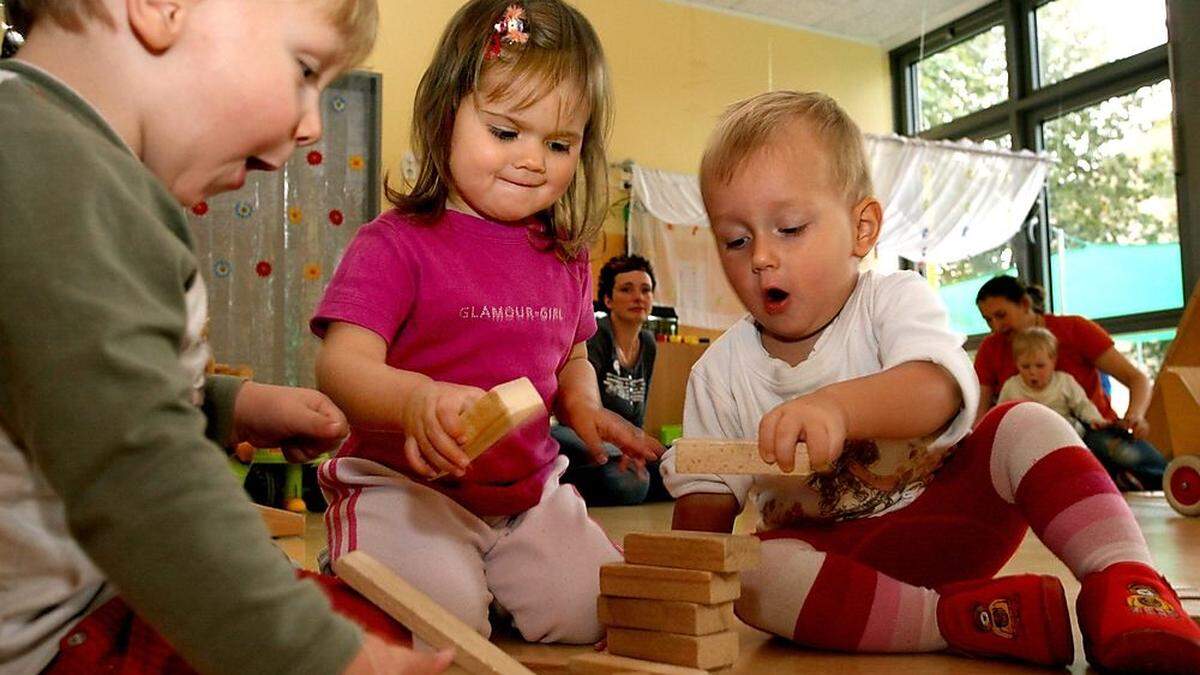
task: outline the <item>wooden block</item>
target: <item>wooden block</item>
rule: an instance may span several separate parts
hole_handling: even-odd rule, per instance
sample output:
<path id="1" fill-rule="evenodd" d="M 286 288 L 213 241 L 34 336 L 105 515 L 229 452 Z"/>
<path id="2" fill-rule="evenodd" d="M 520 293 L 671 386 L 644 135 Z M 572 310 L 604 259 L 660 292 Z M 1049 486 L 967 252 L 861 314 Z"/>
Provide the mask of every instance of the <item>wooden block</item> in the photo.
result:
<path id="1" fill-rule="evenodd" d="M 304 537 L 293 536 L 285 537 L 273 538 L 272 543 L 297 565 L 301 567 L 308 565 L 306 543 Z"/>
<path id="2" fill-rule="evenodd" d="M 305 517 L 301 514 L 255 504 L 255 506 L 266 525 L 272 537 L 305 536 Z"/>
<path id="3" fill-rule="evenodd" d="M 532 672 L 420 591 L 413 587 L 369 555 L 361 551 L 354 551 L 338 558 L 333 564 L 336 574 L 356 590 L 408 628 L 417 636 L 439 649 L 451 647 L 455 648 L 455 662 L 472 673 L 498 675 L 532 675 Z"/>
<path id="4" fill-rule="evenodd" d="M 494 387 L 469 410 L 463 413 L 461 419 L 466 429 L 467 440 L 463 451 L 473 460 L 514 429 L 537 414 L 545 412 L 545 407 L 541 397 L 528 378 L 523 377 Z"/>
<path id="5" fill-rule="evenodd" d="M 624 540 L 624 556 L 627 563 L 705 570 L 719 572 L 732 572 L 750 569 L 758 565 L 762 548 L 759 539 L 752 536 L 683 531 L 652 533 L 629 533 Z"/>
<path id="6" fill-rule="evenodd" d="M 705 605 L 687 602 L 626 598 L 601 595 L 598 599 L 598 618 L 604 626 L 632 628 L 690 635 L 704 635 L 733 629 L 736 625 L 732 602 L 715 605 Z"/>
<path id="7" fill-rule="evenodd" d="M 629 673 L 638 673 L 650 675 L 707 675 L 707 671 L 609 654 L 592 652 L 571 657 L 568 662 L 569 672 L 576 675 L 615 675 Z"/>
<path id="8" fill-rule="evenodd" d="M 1194 452 L 1186 442 L 1197 437 L 1197 431 L 1200 427 L 1200 367 L 1191 367 L 1179 366 L 1165 368 L 1160 371 L 1157 384 L 1162 395 L 1166 420 L 1174 446 L 1173 450 L 1176 455 Z"/>
<path id="9" fill-rule="evenodd" d="M 785 473 L 775 464 L 768 464 L 761 459 L 756 440 L 707 439 L 678 439 L 674 444 L 676 472 L 687 474 L 760 474 L 801 476 L 812 473 L 806 447 L 803 443 L 797 444 L 795 468 L 792 473 Z"/>
<path id="10" fill-rule="evenodd" d="M 601 566 L 600 577 L 601 591 L 604 595 L 689 602 L 712 605 L 735 600 L 740 596 L 740 581 L 737 574 L 617 563 L 611 563 Z"/>
<path id="11" fill-rule="evenodd" d="M 737 633 L 729 631 L 702 636 L 689 636 L 666 633 L 618 628 L 610 628 L 607 632 L 608 652 L 617 655 L 652 660 L 693 668 L 712 669 L 733 664 L 737 660 L 739 643 Z"/>

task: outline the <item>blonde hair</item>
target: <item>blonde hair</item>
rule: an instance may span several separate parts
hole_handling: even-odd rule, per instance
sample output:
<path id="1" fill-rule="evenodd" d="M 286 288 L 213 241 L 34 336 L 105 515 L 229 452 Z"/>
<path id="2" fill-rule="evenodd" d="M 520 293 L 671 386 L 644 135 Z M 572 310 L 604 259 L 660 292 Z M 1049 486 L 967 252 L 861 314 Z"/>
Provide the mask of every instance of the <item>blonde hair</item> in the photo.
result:
<path id="1" fill-rule="evenodd" d="M 1043 351 L 1052 358 L 1057 358 L 1057 339 L 1055 335 L 1044 327 L 1031 327 L 1014 333 L 1011 340 L 1011 344 L 1014 358 L 1037 351 Z"/>
<path id="2" fill-rule="evenodd" d="M 348 68 L 362 62 L 370 52 L 374 44 L 378 22 L 378 11 L 377 0 L 311 0 L 324 4 L 329 22 L 345 40 L 340 61 Z M 67 30 L 82 30 L 87 20 L 99 21 L 109 26 L 115 26 L 115 21 L 102 0 L 10 0 L 5 4 L 15 28 L 27 35 L 31 25 L 46 17 Z"/>
<path id="3" fill-rule="evenodd" d="M 472 0 L 459 9 L 447 25 L 432 61 L 420 81 L 414 102 L 411 142 L 421 170 L 407 192 L 394 188 L 389 177 L 386 186 L 387 198 L 399 211 L 432 221 L 443 215 L 450 188 L 450 147 L 456 113 L 465 96 L 482 94 L 494 100 L 515 93 L 520 106 L 530 105 L 563 82 L 577 82 L 584 96 L 578 105 L 586 105 L 590 114 L 584 128 L 578 169 L 568 189 L 556 203 L 538 215 L 546 235 L 566 258 L 574 259 L 600 232 L 607 207 L 607 163 L 604 146 L 610 125 L 611 94 L 608 70 L 598 36 L 581 12 L 560 0 Z M 501 42 L 499 55 L 485 59 L 494 34 L 493 27 L 511 4 L 524 9 L 528 39 L 525 43 Z M 499 86 L 486 92 L 478 91 L 485 74 L 499 67 L 506 71 Z"/>
<path id="4" fill-rule="evenodd" d="M 848 201 L 853 205 L 874 193 L 862 132 L 857 125 L 831 97 L 821 93 L 782 90 L 765 93 L 735 103 L 726 109 L 711 136 L 702 158 L 700 172 L 702 186 L 711 177 L 727 184 L 752 154 L 772 141 L 793 122 L 803 122 L 825 145 L 829 152 L 834 184 L 842 188 Z"/>

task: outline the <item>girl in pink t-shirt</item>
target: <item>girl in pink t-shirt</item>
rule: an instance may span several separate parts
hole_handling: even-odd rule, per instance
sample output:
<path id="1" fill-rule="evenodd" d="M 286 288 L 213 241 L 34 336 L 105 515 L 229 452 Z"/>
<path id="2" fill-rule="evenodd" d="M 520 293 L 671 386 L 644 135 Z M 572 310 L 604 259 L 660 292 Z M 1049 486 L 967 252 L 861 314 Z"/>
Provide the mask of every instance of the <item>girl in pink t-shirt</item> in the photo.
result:
<path id="1" fill-rule="evenodd" d="M 515 431 L 468 465 L 459 416 L 490 387 L 521 376 L 530 377 L 550 411 L 580 434 L 599 463 L 606 461 L 602 441 L 615 443 L 635 465 L 657 457 L 662 448 L 600 404 L 595 373 L 587 358 L 586 341 L 595 330 L 586 247 L 599 230 L 607 202 L 604 141 L 610 95 L 607 70 L 595 32 L 582 14 L 559 0 L 471 0 L 453 16 L 415 95 L 412 142 L 422 168 L 407 193 L 387 187 L 394 209 L 359 229 L 312 320 L 313 331 L 324 340 L 317 362 L 318 384 L 347 414 L 353 431 L 345 446 L 319 472 L 329 503 L 326 518 L 331 559 L 358 548 L 372 554 L 483 634 L 490 635 L 489 606 L 499 604 L 528 641 L 587 643 L 602 635 L 596 614 L 599 565 L 620 559 L 619 552 L 587 514 L 582 498 L 558 479 L 567 466 L 550 435 L 546 416 Z"/>

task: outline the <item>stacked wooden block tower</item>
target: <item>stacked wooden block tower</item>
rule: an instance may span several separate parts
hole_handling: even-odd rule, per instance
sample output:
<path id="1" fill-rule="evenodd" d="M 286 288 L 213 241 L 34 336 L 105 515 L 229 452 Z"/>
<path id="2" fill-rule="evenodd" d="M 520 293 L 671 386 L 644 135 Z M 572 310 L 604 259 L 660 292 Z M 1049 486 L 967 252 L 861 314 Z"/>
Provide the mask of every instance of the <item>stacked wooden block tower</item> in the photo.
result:
<path id="1" fill-rule="evenodd" d="M 625 538 L 625 562 L 604 565 L 600 572 L 601 595 L 598 602 L 599 619 L 607 628 L 608 657 L 628 657 L 696 669 L 711 670 L 731 666 L 739 654 L 733 603 L 741 594 L 739 572 L 758 565 L 760 550 L 756 537 L 677 531 L 657 533 L 632 533 Z M 638 664 L 620 660 L 625 670 L 639 671 Z M 650 670 L 643 667 L 642 672 L 679 672 L 667 670 Z M 604 655 L 593 655 L 591 659 L 603 661 Z"/>

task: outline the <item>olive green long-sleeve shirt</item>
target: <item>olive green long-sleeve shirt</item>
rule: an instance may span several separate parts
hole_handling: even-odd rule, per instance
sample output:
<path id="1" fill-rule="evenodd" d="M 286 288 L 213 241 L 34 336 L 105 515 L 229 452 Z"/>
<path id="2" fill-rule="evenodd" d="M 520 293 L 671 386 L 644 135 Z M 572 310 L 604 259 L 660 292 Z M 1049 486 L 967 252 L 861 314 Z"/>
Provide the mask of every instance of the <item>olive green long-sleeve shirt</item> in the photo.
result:
<path id="1" fill-rule="evenodd" d="M 89 609 L 116 591 L 203 673 L 338 673 L 362 643 L 358 627 L 334 614 L 315 584 L 298 582 L 227 468 L 225 456 L 210 438 L 228 437 L 238 380 L 202 378 L 204 292 L 183 210 L 92 107 L 47 73 L 16 61 L 0 61 L 0 672 L 36 672 L 55 656 L 58 640 Z"/>

